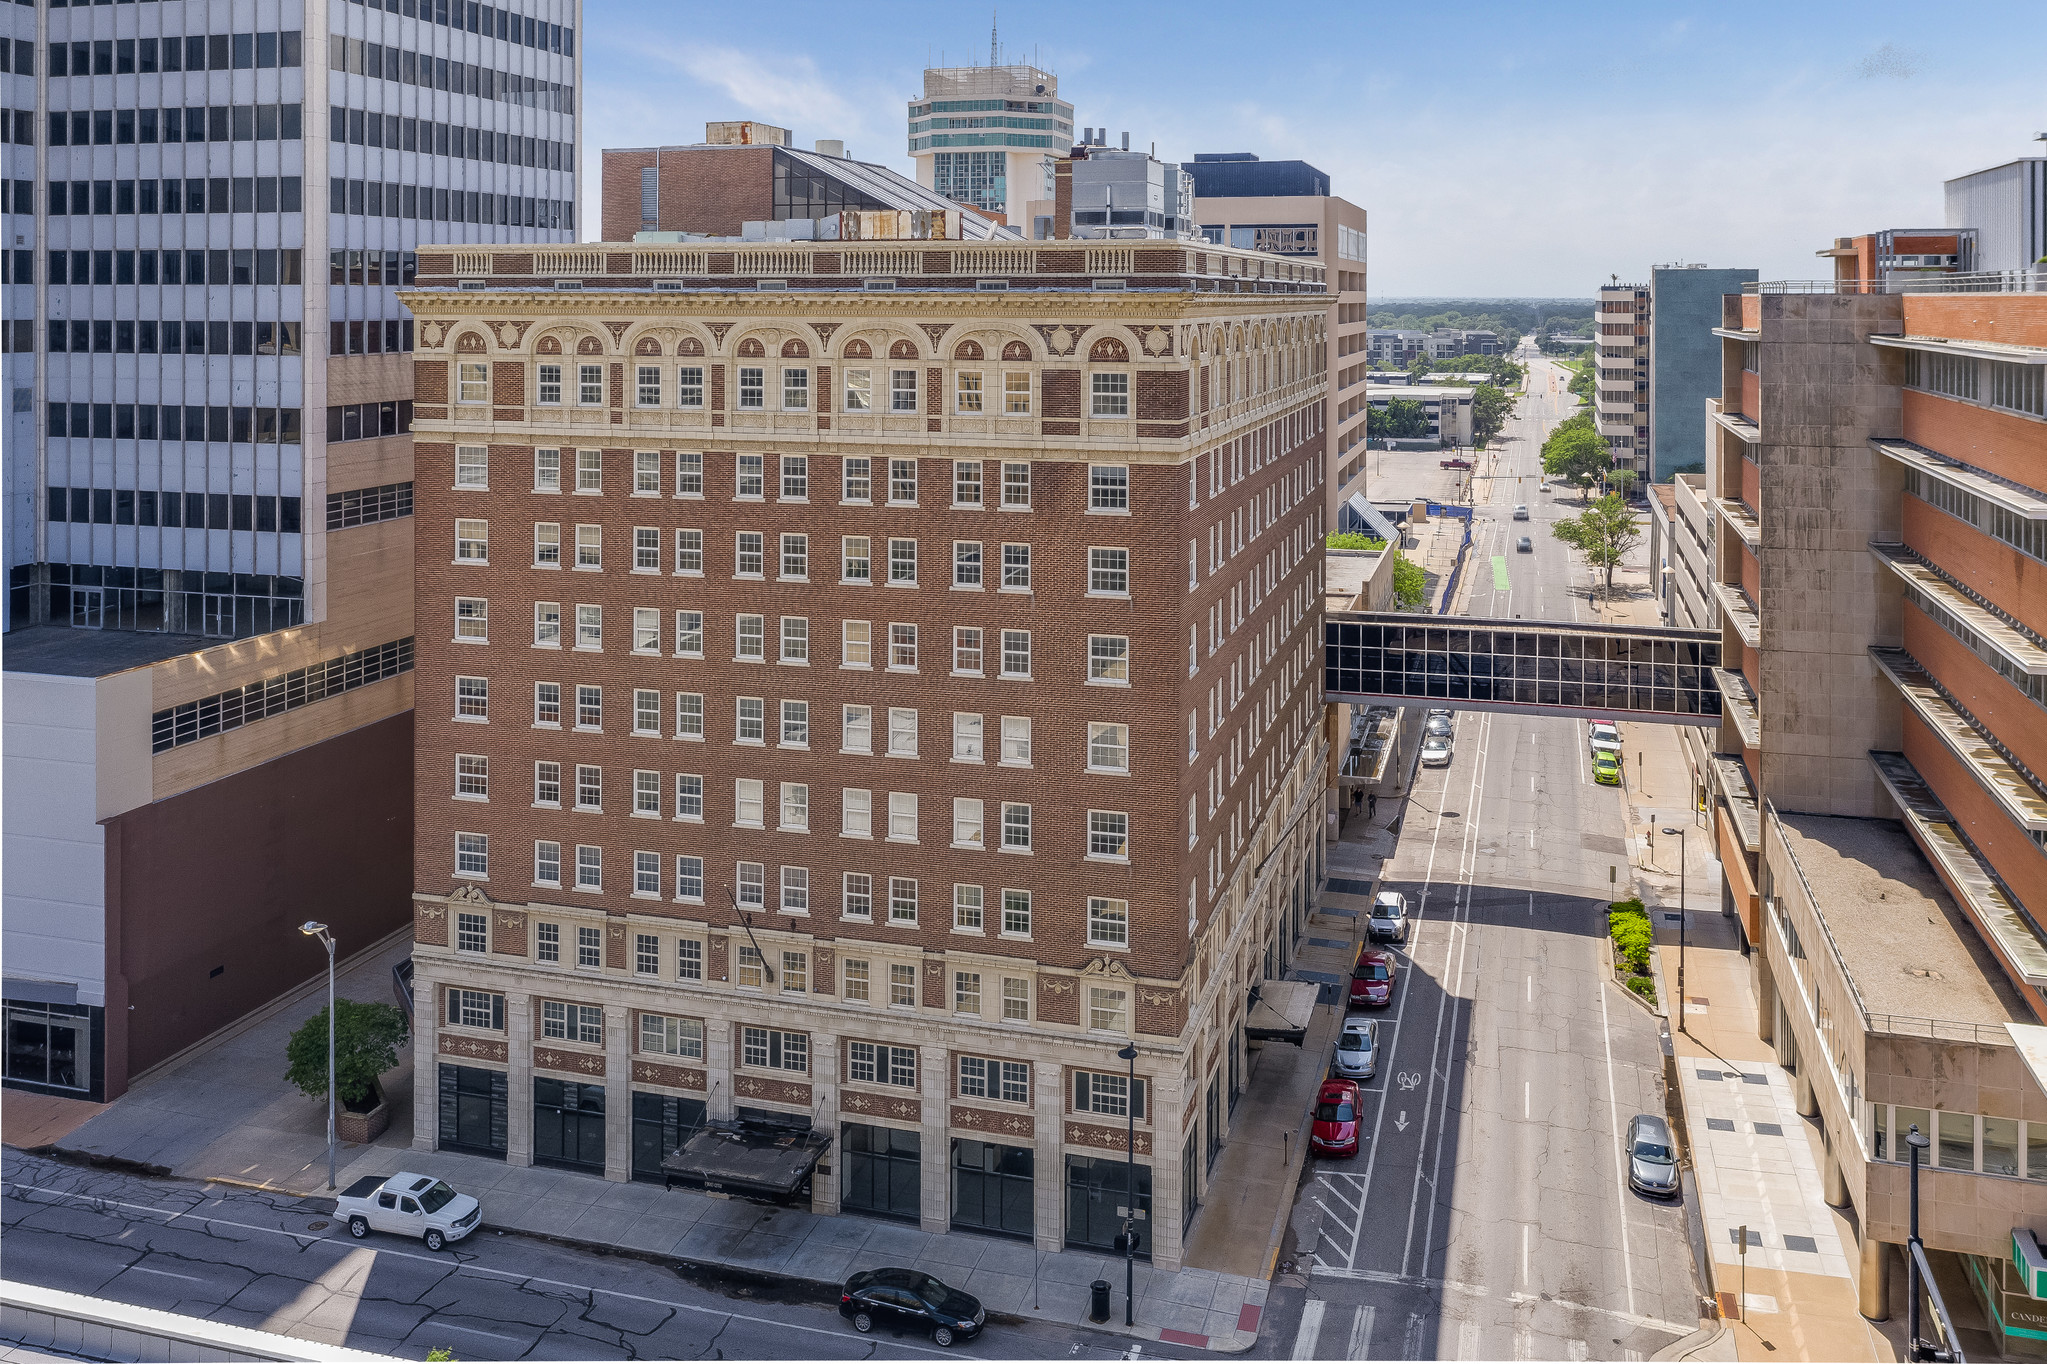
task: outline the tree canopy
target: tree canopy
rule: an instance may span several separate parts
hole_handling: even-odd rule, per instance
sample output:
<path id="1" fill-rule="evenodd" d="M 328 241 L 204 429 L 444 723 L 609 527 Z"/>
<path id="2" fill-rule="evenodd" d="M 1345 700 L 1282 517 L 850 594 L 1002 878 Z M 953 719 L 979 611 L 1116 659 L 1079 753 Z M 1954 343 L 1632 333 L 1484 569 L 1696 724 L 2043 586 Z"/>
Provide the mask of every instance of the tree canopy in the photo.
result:
<path id="1" fill-rule="evenodd" d="M 1614 571 L 1626 554 L 1641 538 L 1642 533 L 1633 513 L 1620 495 L 1610 493 L 1591 503 L 1579 517 L 1559 519 L 1552 526 L 1554 536 L 1579 552 L 1593 571 L 1603 573 L 1607 592 L 1611 595 Z"/>
<path id="2" fill-rule="evenodd" d="M 1474 387 L 1472 408 L 1473 436 L 1475 446 L 1484 446 L 1497 437 L 1512 410 L 1513 400 L 1501 389 L 1491 384 L 1481 384 Z"/>
<path id="3" fill-rule="evenodd" d="M 1545 442 L 1541 452 L 1543 470 L 1546 475 L 1585 487 L 1601 480 L 1612 471 L 1611 449 L 1606 440 L 1597 433 L 1589 410 L 1584 410 L 1560 423 Z"/>
<path id="4" fill-rule="evenodd" d="M 1392 399 L 1384 408 L 1372 407 L 1367 413 L 1367 434 L 1368 438 L 1421 439 L 1428 435 L 1428 418 L 1426 410 L 1420 401 L 1411 399 Z"/>
<path id="5" fill-rule="evenodd" d="M 343 998 L 335 1000 L 335 1088 L 342 1104 L 358 1108 L 373 1094 L 376 1077 L 397 1065 L 397 1049 L 407 1040 L 408 1028 L 404 1015 L 392 1004 L 359 1002 Z M 292 1034 L 287 1044 L 287 1081 L 312 1098 L 324 1098 L 327 1091 L 328 1012 L 324 1008 Z"/>

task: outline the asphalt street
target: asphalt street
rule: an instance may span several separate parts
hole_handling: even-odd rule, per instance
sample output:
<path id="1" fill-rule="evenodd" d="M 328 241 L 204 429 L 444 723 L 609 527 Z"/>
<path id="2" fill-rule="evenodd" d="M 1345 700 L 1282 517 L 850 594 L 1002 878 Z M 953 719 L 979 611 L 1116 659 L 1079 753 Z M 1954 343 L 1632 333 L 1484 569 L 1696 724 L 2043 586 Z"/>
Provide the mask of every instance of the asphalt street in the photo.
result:
<path id="1" fill-rule="evenodd" d="M 382 1234 L 355 1243 L 331 1216 L 332 1202 L 84 1169 L 8 1150 L 0 1164 L 0 1227 L 4 1227 L 6 1275 L 16 1280 L 412 1359 L 444 1347 L 458 1359 L 927 1359 L 932 1357 L 1126 1359 L 1138 1343 L 1145 1358 L 1189 1359 L 1196 1351 L 1076 1329 L 993 1321 L 979 1340 L 944 1350 L 919 1336 L 857 1335 L 830 1304 L 780 1298 L 759 1288 L 731 1292 L 685 1280 L 670 1267 L 623 1255 L 607 1256 L 486 1229 L 440 1254 Z"/>
<path id="2" fill-rule="evenodd" d="M 1661 1022 L 1609 980 L 1603 908 L 1628 867 L 1622 793 L 1592 783 L 1579 720 L 1470 713 L 1458 715 L 1452 765 L 1419 773 L 1382 886 L 1406 893 L 1415 920 L 1381 1041 L 1387 1056 L 1365 1089 L 1364 1138 L 1357 1158 L 1321 1161 L 1303 1190 L 1293 1223 L 1307 1287 L 1276 1292 L 1263 1352 L 1299 1359 L 1641 1359 L 1692 1331 L 1699 1322 L 1684 1208 L 1647 1200 L 1626 1189 L 1620 1135 L 1635 1112 L 1663 1113 Z M 1558 368 L 1538 361 L 1503 448 L 1475 471 L 1479 508 L 1463 615 L 1587 620 L 1586 571 L 1548 531 L 1552 519 L 1576 513 L 1576 495 L 1538 492 L 1540 438 L 1573 407 Z M 1512 520 L 1515 503 L 1529 506 L 1529 521 Z"/>

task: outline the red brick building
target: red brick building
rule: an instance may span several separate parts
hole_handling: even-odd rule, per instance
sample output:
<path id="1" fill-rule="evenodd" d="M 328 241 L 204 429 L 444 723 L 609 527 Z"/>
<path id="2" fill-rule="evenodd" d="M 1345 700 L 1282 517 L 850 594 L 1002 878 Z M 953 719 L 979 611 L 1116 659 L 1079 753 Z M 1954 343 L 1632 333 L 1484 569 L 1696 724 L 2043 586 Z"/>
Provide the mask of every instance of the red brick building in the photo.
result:
<path id="1" fill-rule="evenodd" d="M 416 289 L 418 503 L 417 648 L 417 1141 L 647 1179 L 708 1120 L 819 1131 L 834 1144 L 808 1180 L 810 1204 L 1089 1246 L 1113 1236 L 1133 1108 L 1146 1252 L 1174 1265 L 1244 1070 L 1243 1019 L 1250 989 L 1286 967 L 1320 869 L 1322 737 L 1319 666 L 1326 299 L 1320 266 L 1210 247 L 717 242 L 676 246 L 424 252 Z"/>

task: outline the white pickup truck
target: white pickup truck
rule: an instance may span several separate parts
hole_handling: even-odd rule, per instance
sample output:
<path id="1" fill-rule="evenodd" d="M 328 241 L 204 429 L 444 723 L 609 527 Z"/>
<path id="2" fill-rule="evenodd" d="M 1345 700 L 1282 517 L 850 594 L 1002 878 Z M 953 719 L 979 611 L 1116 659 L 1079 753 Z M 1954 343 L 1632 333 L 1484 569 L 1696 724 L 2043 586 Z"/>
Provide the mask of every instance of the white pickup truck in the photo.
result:
<path id="1" fill-rule="evenodd" d="M 386 1177 L 364 1176 L 338 1196 L 335 1217 L 346 1222 L 351 1237 L 365 1239 L 373 1229 L 421 1239 L 429 1251 L 436 1251 L 473 1233 L 480 1223 L 480 1205 L 474 1197 L 458 1193 L 445 1183 L 423 1175 L 402 1172 Z"/>

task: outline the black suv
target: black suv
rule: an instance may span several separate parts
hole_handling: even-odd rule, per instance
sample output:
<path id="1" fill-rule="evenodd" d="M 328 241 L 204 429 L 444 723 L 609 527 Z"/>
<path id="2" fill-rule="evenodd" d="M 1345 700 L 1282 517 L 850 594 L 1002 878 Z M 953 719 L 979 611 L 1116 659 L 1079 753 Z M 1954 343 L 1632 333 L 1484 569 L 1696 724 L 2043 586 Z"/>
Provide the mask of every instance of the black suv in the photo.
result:
<path id="1" fill-rule="evenodd" d="M 936 1344 L 944 1347 L 979 1336 L 987 1316 L 979 1300 L 920 1271 L 900 1268 L 885 1268 L 856 1273 L 843 1285 L 840 1312 L 862 1334 L 870 1332 L 878 1325 L 929 1333 Z"/>

